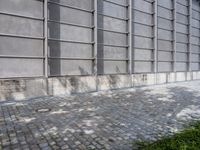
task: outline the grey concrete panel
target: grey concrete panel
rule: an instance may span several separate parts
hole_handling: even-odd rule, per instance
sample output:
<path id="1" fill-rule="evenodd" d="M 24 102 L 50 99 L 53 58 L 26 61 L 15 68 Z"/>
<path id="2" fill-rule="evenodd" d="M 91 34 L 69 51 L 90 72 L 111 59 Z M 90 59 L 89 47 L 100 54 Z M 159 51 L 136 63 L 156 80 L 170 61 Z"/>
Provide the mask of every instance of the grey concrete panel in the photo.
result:
<path id="1" fill-rule="evenodd" d="M 189 1 L 187 0 L 178 0 L 176 1 L 184 5 L 188 6 L 189 5 Z"/>
<path id="2" fill-rule="evenodd" d="M 7 15 L 0 15 L 0 25 L 1 25 L 0 29 L 0 33 L 11 34 L 17 35 L 21 35 L 37 37 L 42 37 L 43 35 L 43 21 L 34 20 L 25 18 L 9 16 Z"/>
<path id="3" fill-rule="evenodd" d="M 43 56 L 43 42 L 42 40 L 38 40 L 23 38 L 17 38 L 2 36 L 0 36 L 0 55 L 6 55 L 23 56 Z"/>
<path id="4" fill-rule="evenodd" d="M 172 9 L 173 7 L 173 2 L 169 0 L 158 0 L 158 5 L 163 6 L 167 8 Z"/>
<path id="5" fill-rule="evenodd" d="M 158 16 L 163 17 L 167 19 L 173 19 L 173 16 L 172 11 L 169 10 L 158 6 Z"/>
<path id="6" fill-rule="evenodd" d="M 172 61 L 173 57 L 173 54 L 171 52 L 165 51 L 158 51 L 158 61 Z"/>
<path id="7" fill-rule="evenodd" d="M 194 44 L 199 45 L 200 43 L 200 38 L 198 37 L 191 37 L 191 43 Z"/>
<path id="8" fill-rule="evenodd" d="M 200 21 L 198 20 L 192 19 L 192 26 L 197 27 L 195 28 L 199 28 L 200 24 Z"/>
<path id="9" fill-rule="evenodd" d="M 67 25 L 56 23 L 52 23 L 52 22 L 48 24 L 49 28 L 49 37 L 52 38 L 68 40 L 73 41 L 90 42 L 92 42 L 92 30 L 90 29 L 79 27 Z"/>
<path id="10" fill-rule="evenodd" d="M 92 61 L 82 60 L 67 60 L 55 59 L 51 59 L 50 61 L 49 59 L 50 71 L 51 76 L 70 75 L 85 75 L 92 74 Z M 59 65 L 61 67 L 56 67 Z"/>
<path id="11" fill-rule="evenodd" d="M 109 0 L 107 1 L 113 2 L 118 4 L 125 5 L 126 6 L 128 2 L 128 0 Z"/>
<path id="12" fill-rule="evenodd" d="M 192 34 L 192 35 L 200 37 L 200 33 L 199 29 L 195 28 L 192 28 L 192 32 L 191 30 Z"/>
<path id="13" fill-rule="evenodd" d="M 39 0 L 0 0 L 0 11 L 16 14 L 21 15 L 34 17 L 41 18 L 43 17 L 43 1 Z"/>
<path id="14" fill-rule="evenodd" d="M 71 43 L 66 42 L 50 41 L 49 42 L 49 56 L 54 57 L 60 57 L 60 56 L 64 57 L 85 58 L 91 58 L 93 54 L 93 46 L 90 44 Z"/>
<path id="15" fill-rule="evenodd" d="M 158 49 L 163 50 L 172 50 L 173 49 L 173 45 L 172 42 L 168 41 L 166 41 L 158 40 Z"/>
<path id="16" fill-rule="evenodd" d="M 175 34 L 177 35 L 176 38 L 177 38 L 177 42 L 181 42 L 188 43 L 188 35 L 183 34 L 179 33 Z"/>
<path id="17" fill-rule="evenodd" d="M 177 12 L 179 12 L 185 15 L 188 15 L 189 12 L 188 7 L 182 5 L 178 3 L 177 4 Z"/>
<path id="18" fill-rule="evenodd" d="M 104 61 L 104 74 L 116 74 L 127 73 L 127 62 L 125 61 Z"/>
<path id="19" fill-rule="evenodd" d="M 199 70 L 199 63 L 191 63 L 191 70 L 195 71 Z"/>
<path id="20" fill-rule="evenodd" d="M 104 46 L 103 52 L 104 56 L 104 58 L 108 58 L 109 60 L 109 58 L 116 59 L 124 59 L 128 58 L 128 52 L 127 48 L 116 47 Z"/>
<path id="21" fill-rule="evenodd" d="M 176 13 L 178 14 L 176 14 L 177 22 L 179 22 L 184 24 L 188 24 L 189 22 L 188 17 L 184 15 Z"/>
<path id="22" fill-rule="evenodd" d="M 98 0 L 98 13 L 107 15 L 115 17 L 122 18 L 126 19 L 127 17 L 127 9 L 124 7 L 114 4 L 110 3 L 106 1 Z"/>
<path id="23" fill-rule="evenodd" d="M 186 52 L 188 51 L 188 45 L 184 43 L 176 43 L 176 49 L 177 51 Z"/>
<path id="24" fill-rule="evenodd" d="M 153 28 L 151 26 L 141 25 L 136 23 L 134 24 L 133 25 L 133 34 L 138 35 L 150 37 L 152 37 L 153 33 Z"/>
<path id="25" fill-rule="evenodd" d="M 172 63 L 170 62 L 158 62 L 158 72 L 168 72 L 172 71 Z"/>
<path id="26" fill-rule="evenodd" d="M 176 28 L 177 26 L 176 31 L 179 32 L 183 33 L 188 34 L 188 26 L 186 25 L 182 25 L 184 24 L 177 23 L 176 26 Z"/>
<path id="27" fill-rule="evenodd" d="M 171 31 L 167 31 L 162 29 L 158 29 L 158 39 L 171 40 L 173 39 L 173 33 Z"/>
<path id="28" fill-rule="evenodd" d="M 133 15 L 133 19 L 136 23 L 137 22 L 145 24 L 152 25 L 153 23 L 153 16 L 149 14 L 143 13 L 138 11 L 134 11 Z"/>
<path id="29" fill-rule="evenodd" d="M 187 59 L 187 53 L 179 53 L 177 52 L 176 56 L 176 60 L 179 61 L 185 61 L 186 63 Z"/>
<path id="30" fill-rule="evenodd" d="M 127 21 L 121 20 L 114 18 L 104 16 L 100 15 L 98 15 L 98 20 L 102 20 L 100 21 L 98 21 L 98 28 L 100 28 L 108 30 L 122 32 L 126 33 L 127 31 Z"/>
<path id="31" fill-rule="evenodd" d="M 151 3 L 152 3 L 156 0 L 144 0 Z"/>
<path id="32" fill-rule="evenodd" d="M 134 6 L 132 7 L 138 10 L 140 10 L 144 12 L 151 13 L 149 14 L 153 13 L 153 9 L 152 4 L 144 0 L 137 0 L 133 2 Z"/>
<path id="33" fill-rule="evenodd" d="M 152 60 L 153 52 L 150 50 L 135 49 L 134 50 L 134 60 Z"/>
<path id="34" fill-rule="evenodd" d="M 194 10 L 196 10 L 200 12 L 199 1 L 197 0 L 192 0 L 192 5 Z"/>
<path id="35" fill-rule="evenodd" d="M 192 60 L 197 62 L 198 61 L 200 60 L 200 55 L 195 54 L 191 54 L 191 58 Z"/>
<path id="36" fill-rule="evenodd" d="M 93 5 L 91 4 L 93 4 L 93 0 L 49 0 L 50 2 L 54 2 L 59 3 L 63 5 L 66 5 L 74 7 L 88 10 L 92 10 L 93 9 Z"/>
<path id="37" fill-rule="evenodd" d="M 135 68 L 133 68 L 135 73 L 139 73 L 152 72 L 152 62 L 135 62 L 133 67 Z"/>
<path id="38" fill-rule="evenodd" d="M 192 45 L 191 50 L 193 51 L 191 52 L 198 53 L 200 52 L 200 47 L 196 45 Z"/>
<path id="39" fill-rule="evenodd" d="M 127 35 L 125 34 L 115 33 L 104 31 L 99 30 L 98 33 L 99 33 L 98 37 L 99 35 L 98 39 L 100 44 L 102 42 L 102 43 L 106 44 L 117 45 L 123 45 L 123 46 L 127 45 Z M 101 41 L 103 40 L 103 42 Z"/>
<path id="40" fill-rule="evenodd" d="M 81 10 L 74 9 L 53 4 L 50 3 L 48 6 L 49 13 L 48 18 L 52 20 L 64 22 L 76 24 L 90 26 L 92 26 L 92 13 L 83 11 Z"/>
<path id="41" fill-rule="evenodd" d="M 158 27 L 161 28 L 167 29 L 170 30 L 173 28 L 173 24 L 172 21 L 167 20 L 162 18 L 158 18 Z"/>
<path id="42" fill-rule="evenodd" d="M 5 58 L 1 58 L 0 61 L 0 78 L 20 77 L 31 77 L 42 76 L 43 74 L 43 60 L 41 59 L 32 59 L 31 61 L 28 59 L 17 59 L 11 58 L 13 59 Z"/>
<path id="43" fill-rule="evenodd" d="M 187 63 L 180 62 L 176 62 L 176 70 L 179 71 L 187 71 Z"/>
<path id="44" fill-rule="evenodd" d="M 133 43 L 134 41 L 134 46 L 138 48 L 142 48 L 151 49 L 153 48 L 153 40 L 149 38 L 145 38 L 136 36 L 132 39 L 134 40 Z"/>
<path id="45" fill-rule="evenodd" d="M 194 10 L 192 10 L 192 17 L 199 20 L 200 18 L 200 13 Z"/>

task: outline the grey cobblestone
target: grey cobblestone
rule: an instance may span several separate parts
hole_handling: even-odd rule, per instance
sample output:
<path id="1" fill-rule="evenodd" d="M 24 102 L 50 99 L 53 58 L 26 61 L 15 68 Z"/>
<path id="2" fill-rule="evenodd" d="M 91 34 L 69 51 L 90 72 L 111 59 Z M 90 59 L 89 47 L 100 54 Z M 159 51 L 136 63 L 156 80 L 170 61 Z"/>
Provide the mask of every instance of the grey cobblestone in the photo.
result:
<path id="1" fill-rule="evenodd" d="M 170 135 L 184 127 L 184 124 L 190 121 L 200 119 L 200 81 L 192 81 L 194 82 L 172 84 L 168 85 L 160 85 L 148 87 L 124 90 L 110 91 L 72 96 L 52 97 L 47 97 L 37 98 L 25 101 L 10 101 L 0 103 L 0 149 L 10 149 L 35 150 L 40 149 L 44 150 L 59 149 L 75 149 L 79 150 L 96 149 L 98 150 L 103 149 L 120 149 L 124 150 L 132 148 L 130 142 L 137 140 L 155 140 L 165 135 Z"/>

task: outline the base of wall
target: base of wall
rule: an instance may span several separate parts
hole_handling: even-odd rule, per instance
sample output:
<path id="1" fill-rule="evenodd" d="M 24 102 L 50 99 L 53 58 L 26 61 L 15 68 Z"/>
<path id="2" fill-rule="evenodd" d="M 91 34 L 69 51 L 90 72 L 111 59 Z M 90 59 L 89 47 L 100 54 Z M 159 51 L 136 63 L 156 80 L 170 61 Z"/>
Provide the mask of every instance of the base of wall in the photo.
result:
<path id="1" fill-rule="evenodd" d="M 196 80 L 200 79 L 200 71 L 196 72 L 186 72 L 168 73 L 146 74 L 121 75 L 105 75 L 94 77 L 96 76 L 85 76 L 63 77 L 42 78 L 28 79 L 20 79 L 0 80 L 0 101 L 13 100 L 18 100 L 27 99 L 35 97 L 45 96 L 50 95 L 54 96 L 59 95 L 67 95 L 79 93 L 96 92 L 96 91 L 109 90 L 125 88 L 130 88 L 134 87 L 151 85 L 160 84 L 171 83 L 175 82 L 184 81 Z"/>

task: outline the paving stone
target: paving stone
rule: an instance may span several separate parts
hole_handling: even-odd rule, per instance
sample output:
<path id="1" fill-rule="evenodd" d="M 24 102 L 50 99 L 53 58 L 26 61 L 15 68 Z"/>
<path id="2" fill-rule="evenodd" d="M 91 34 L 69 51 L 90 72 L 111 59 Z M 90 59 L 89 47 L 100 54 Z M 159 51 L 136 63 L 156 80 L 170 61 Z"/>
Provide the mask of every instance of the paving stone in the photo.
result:
<path id="1" fill-rule="evenodd" d="M 105 91 L 97 93 L 85 94 L 69 96 L 44 97 L 23 101 L 4 102 L 0 103 L 0 149 L 19 149 L 25 150 L 34 149 L 51 150 L 70 149 L 74 150 L 101 149 L 126 149 L 128 150 L 132 148 L 130 143 L 137 140 L 150 140 L 154 141 L 165 135 L 171 135 L 175 132 L 182 129 L 186 123 L 195 120 L 200 120 L 200 81 L 194 81 L 190 82 L 184 82 L 173 84 L 152 86 L 148 87 L 133 89 L 110 91 Z"/>
<path id="2" fill-rule="evenodd" d="M 65 145 L 60 148 L 64 150 L 66 149 L 69 149 L 69 146 L 67 145 Z"/>

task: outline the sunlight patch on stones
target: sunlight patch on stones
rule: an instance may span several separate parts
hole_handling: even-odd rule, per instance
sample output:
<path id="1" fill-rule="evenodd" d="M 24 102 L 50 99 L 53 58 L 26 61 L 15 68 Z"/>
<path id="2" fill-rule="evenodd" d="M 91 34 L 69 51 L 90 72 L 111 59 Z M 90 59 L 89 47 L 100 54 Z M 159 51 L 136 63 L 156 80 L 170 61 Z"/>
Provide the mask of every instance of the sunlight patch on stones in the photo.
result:
<path id="1" fill-rule="evenodd" d="M 58 110 L 50 112 L 50 114 L 68 114 L 70 112 L 66 111 L 65 111 L 61 109 Z"/>
<path id="2" fill-rule="evenodd" d="M 87 134 L 93 134 L 94 132 L 94 130 L 84 129 L 84 133 Z"/>
<path id="3" fill-rule="evenodd" d="M 37 118 L 33 117 L 21 117 L 19 118 L 20 122 L 22 122 L 29 123 L 35 120 Z"/>
<path id="4" fill-rule="evenodd" d="M 176 116 L 178 119 L 185 121 L 189 119 L 200 119 L 200 106 L 190 105 L 188 106 L 179 112 Z"/>
<path id="5" fill-rule="evenodd" d="M 49 108 L 39 108 L 41 109 L 36 109 L 36 112 L 42 113 L 49 112 L 52 110 Z"/>

